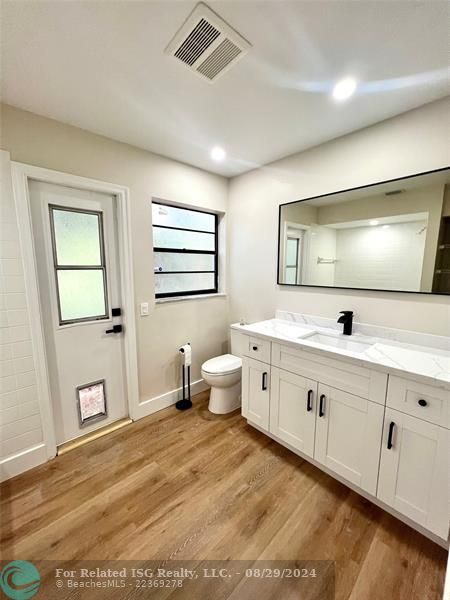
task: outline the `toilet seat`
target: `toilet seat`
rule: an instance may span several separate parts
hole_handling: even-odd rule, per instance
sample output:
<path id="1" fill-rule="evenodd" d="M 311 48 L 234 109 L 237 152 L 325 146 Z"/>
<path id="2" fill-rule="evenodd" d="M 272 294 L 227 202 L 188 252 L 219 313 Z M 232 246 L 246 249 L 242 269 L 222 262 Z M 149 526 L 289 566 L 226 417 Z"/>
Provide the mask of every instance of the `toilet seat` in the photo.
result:
<path id="1" fill-rule="evenodd" d="M 242 360 L 239 358 L 230 354 L 225 354 L 206 361 L 202 366 L 202 370 L 206 373 L 213 375 L 224 375 L 228 374 L 233 373 L 241 369 L 242 365 Z"/>

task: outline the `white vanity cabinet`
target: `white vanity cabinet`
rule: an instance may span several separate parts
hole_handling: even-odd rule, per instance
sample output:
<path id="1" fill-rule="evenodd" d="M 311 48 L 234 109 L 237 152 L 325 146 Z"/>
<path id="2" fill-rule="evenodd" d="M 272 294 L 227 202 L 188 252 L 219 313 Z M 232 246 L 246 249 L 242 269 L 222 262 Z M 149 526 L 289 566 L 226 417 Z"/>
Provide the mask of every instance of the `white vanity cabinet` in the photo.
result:
<path id="1" fill-rule="evenodd" d="M 420 526 L 422 531 L 434 534 L 436 539 L 447 541 L 449 529 L 450 452 L 449 409 L 450 395 L 447 389 L 386 373 L 339 357 L 254 336 L 239 334 L 234 331 L 235 345 L 242 350 L 242 414 L 249 422 L 277 440 L 350 485 L 397 516 L 405 516 L 408 523 Z"/>
<path id="2" fill-rule="evenodd" d="M 318 384 L 314 381 L 272 366 L 270 409 L 270 432 L 296 449 L 311 457 L 314 455 L 317 390 Z"/>
<path id="3" fill-rule="evenodd" d="M 331 387 L 319 384 L 314 458 L 329 469 L 360 488 L 371 494 L 376 495 L 380 450 L 380 442 L 383 428 L 384 406 L 368 400 Z"/>
<path id="4" fill-rule="evenodd" d="M 267 431 L 269 427 L 270 387 L 270 365 L 248 357 L 242 357 L 242 388 L 241 392 L 242 398 L 242 415 L 247 418 L 250 422 Z"/>
<path id="5" fill-rule="evenodd" d="M 297 450 L 319 462 L 332 471 L 371 494 L 376 494 L 384 410 L 383 406 L 340 390 L 329 387 L 307 378 L 283 370 L 272 366 L 271 376 L 269 432 Z"/>
<path id="6" fill-rule="evenodd" d="M 378 491 L 377 495 L 380 500 L 442 538 L 447 539 L 449 527 L 449 471 L 450 433 L 447 429 L 388 407 L 385 414 Z"/>
<path id="7" fill-rule="evenodd" d="M 384 405 L 386 395 L 387 375 L 381 372 L 362 367 L 338 358 L 331 358 L 319 353 L 272 342 L 272 365 L 284 370 L 301 375 L 330 386 Z"/>

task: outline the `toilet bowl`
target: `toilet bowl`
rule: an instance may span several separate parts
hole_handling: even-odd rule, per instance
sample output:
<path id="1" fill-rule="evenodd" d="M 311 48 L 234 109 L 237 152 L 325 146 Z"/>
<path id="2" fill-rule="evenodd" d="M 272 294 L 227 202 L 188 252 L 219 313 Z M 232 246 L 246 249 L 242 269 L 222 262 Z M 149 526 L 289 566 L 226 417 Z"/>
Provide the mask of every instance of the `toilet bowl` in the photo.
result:
<path id="1" fill-rule="evenodd" d="M 204 380 L 211 387 L 209 405 L 210 412 L 217 414 L 225 414 L 238 408 L 241 403 L 241 373 L 242 363 L 241 359 L 230 354 L 225 354 L 206 361 L 202 366 L 201 372 Z"/>

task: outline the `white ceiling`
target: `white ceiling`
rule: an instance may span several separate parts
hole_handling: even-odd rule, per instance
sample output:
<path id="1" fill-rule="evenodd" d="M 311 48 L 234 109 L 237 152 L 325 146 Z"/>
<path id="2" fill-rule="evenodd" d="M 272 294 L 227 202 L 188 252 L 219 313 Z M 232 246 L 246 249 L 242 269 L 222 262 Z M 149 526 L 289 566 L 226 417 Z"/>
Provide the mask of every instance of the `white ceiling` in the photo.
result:
<path id="1" fill-rule="evenodd" d="M 163 53 L 166 45 L 197 3 L 189 1 L 34 1 L 4 0 L 2 21 L 3 102 L 141 147 L 227 176 L 231 176 L 374 123 L 442 97 L 448 94 L 449 3 L 438 1 L 318 1 L 209 1 L 209 5 L 253 45 L 248 55 L 212 86 L 191 72 L 177 60 Z M 348 75 L 356 76 L 361 83 L 356 97 L 337 105 L 329 95 L 334 81 Z M 222 164 L 213 163 L 208 153 L 215 144 L 225 147 L 229 158 Z"/>

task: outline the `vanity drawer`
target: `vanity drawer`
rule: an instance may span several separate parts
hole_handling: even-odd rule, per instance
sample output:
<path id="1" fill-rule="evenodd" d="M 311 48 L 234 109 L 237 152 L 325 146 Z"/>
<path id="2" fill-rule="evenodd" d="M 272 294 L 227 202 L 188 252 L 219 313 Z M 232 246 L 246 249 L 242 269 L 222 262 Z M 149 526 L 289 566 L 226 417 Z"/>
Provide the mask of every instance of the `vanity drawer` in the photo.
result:
<path id="1" fill-rule="evenodd" d="M 271 342 L 269 341 L 258 338 L 250 337 L 247 344 L 247 350 L 246 354 L 247 356 L 265 363 L 270 364 L 271 354 Z"/>
<path id="2" fill-rule="evenodd" d="M 395 376 L 390 376 L 388 386 L 387 405 L 402 412 L 426 421 L 442 426 L 446 428 L 450 428 L 450 413 L 449 409 L 450 399 L 450 392 L 446 390 Z"/>
<path id="3" fill-rule="evenodd" d="M 273 343 L 272 348 L 272 365 L 285 370 L 322 383 L 343 391 L 384 405 L 386 400 L 387 374 L 372 370 L 347 362 L 327 357 L 314 352 Z"/>

